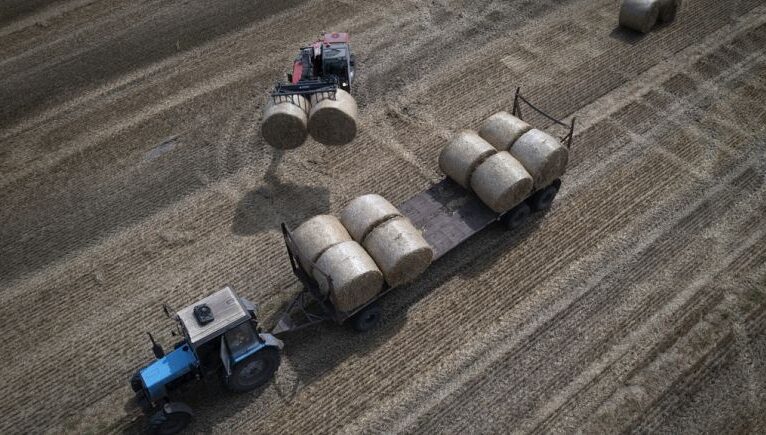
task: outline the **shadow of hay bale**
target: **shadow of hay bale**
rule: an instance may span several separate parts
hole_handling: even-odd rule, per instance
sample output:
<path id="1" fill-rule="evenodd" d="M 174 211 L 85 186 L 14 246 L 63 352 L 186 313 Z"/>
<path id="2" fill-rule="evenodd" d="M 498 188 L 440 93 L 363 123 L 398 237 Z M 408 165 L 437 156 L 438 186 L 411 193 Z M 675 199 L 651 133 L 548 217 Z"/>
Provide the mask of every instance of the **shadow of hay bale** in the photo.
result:
<path id="1" fill-rule="evenodd" d="M 612 31 L 609 35 L 612 38 L 626 43 L 632 45 L 636 44 L 645 38 L 648 34 L 644 34 L 640 32 L 636 31 L 617 25 Z"/>
<path id="2" fill-rule="evenodd" d="M 264 177 L 264 184 L 256 189 L 245 194 L 238 204 L 232 224 L 232 233 L 239 235 L 253 235 L 263 231 L 278 229 L 281 223 L 285 223 L 292 228 L 314 215 L 329 213 L 329 190 L 324 187 L 298 185 L 288 181 L 284 181 L 277 175 L 277 167 L 282 157 L 282 151 L 276 151 Z"/>

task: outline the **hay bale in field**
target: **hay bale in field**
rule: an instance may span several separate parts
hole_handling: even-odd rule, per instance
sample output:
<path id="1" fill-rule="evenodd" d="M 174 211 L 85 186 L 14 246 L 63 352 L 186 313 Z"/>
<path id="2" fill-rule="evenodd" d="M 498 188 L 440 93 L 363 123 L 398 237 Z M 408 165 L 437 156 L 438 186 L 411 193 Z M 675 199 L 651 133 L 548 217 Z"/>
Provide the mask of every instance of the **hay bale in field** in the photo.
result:
<path id="1" fill-rule="evenodd" d="M 401 216 L 400 211 L 382 196 L 375 194 L 366 194 L 358 197 L 351 201 L 341 212 L 340 221 L 346 228 L 354 240 L 360 243 L 364 241 L 365 236 L 378 225 L 383 222 L 394 217 Z"/>
<path id="2" fill-rule="evenodd" d="M 497 152 L 494 147 L 475 133 L 470 131 L 463 131 L 451 140 L 448 143 L 441 152 L 439 158 L 439 166 L 445 174 L 465 188 L 470 188 L 470 178 L 475 169 L 487 158 Z"/>
<path id="3" fill-rule="evenodd" d="M 380 224 L 367 235 L 363 245 L 381 270 L 386 281 L 391 286 L 397 286 L 414 280 L 429 266 L 433 258 L 433 250 L 420 233 L 406 217 L 396 217 Z"/>
<path id="4" fill-rule="evenodd" d="M 277 96 L 276 101 L 270 97 L 265 108 L 261 128 L 261 133 L 265 140 L 273 147 L 279 149 L 294 149 L 303 144 L 308 135 L 307 124 L 307 115 L 309 104 L 307 99 L 299 95 Z"/>
<path id="5" fill-rule="evenodd" d="M 471 179 L 471 187 L 480 199 L 489 207 L 497 213 L 504 213 L 522 202 L 531 193 L 533 186 L 532 178 L 519 161 L 513 157 L 507 152 L 503 151 L 491 156 L 478 166 Z"/>
<path id="6" fill-rule="evenodd" d="M 292 239 L 297 250 L 301 264 L 308 274 L 312 274 L 313 266 L 324 252 L 331 247 L 343 242 L 352 240 L 345 228 L 336 217 L 329 215 L 317 215 L 302 224 L 292 231 Z"/>
<path id="7" fill-rule="evenodd" d="M 483 124 L 478 133 L 481 137 L 493 146 L 499 151 L 507 151 L 518 138 L 533 127 L 520 119 L 504 111 L 501 111 L 489 117 Z"/>
<path id="8" fill-rule="evenodd" d="M 646 33 L 652 29 L 656 23 L 659 15 L 660 5 L 658 0 L 623 0 L 621 6 L 619 17 L 619 25 L 639 32 Z"/>
<path id="9" fill-rule="evenodd" d="M 357 105 L 355 100 L 349 93 L 339 88 L 335 95 L 335 99 L 328 98 L 325 94 L 314 94 L 311 98 L 312 107 L 309 113 L 308 130 L 312 137 L 324 145 L 345 145 L 353 140 L 357 131 Z"/>
<path id="10" fill-rule="evenodd" d="M 383 286 L 384 281 L 382 273 L 374 261 L 359 243 L 352 241 L 347 241 L 335 245 L 326 250 L 319 258 L 314 268 L 313 275 L 323 293 L 330 292 L 330 299 L 338 310 L 346 312 L 351 311 L 370 300 L 379 293 Z"/>
<path id="11" fill-rule="evenodd" d="M 664 23 L 668 23 L 674 21 L 676 17 L 677 13 L 681 6 L 682 0 L 660 0 L 659 13 L 659 20 Z"/>
<path id="12" fill-rule="evenodd" d="M 568 160 L 568 150 L 560 143 L 558 139 L 538 129 L 533 129 L 520 137 L 510 149 L 510 154 L 519 161 L 531 176 L 534 182 L 534 189 L 544 188 L 564 174 Z"/>

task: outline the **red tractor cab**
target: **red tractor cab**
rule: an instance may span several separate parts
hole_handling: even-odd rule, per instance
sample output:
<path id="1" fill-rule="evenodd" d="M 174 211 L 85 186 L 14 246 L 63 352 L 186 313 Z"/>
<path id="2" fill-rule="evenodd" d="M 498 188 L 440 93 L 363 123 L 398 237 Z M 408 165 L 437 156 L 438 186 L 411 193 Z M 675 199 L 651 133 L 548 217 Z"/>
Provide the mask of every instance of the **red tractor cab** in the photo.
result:
<path id="1" fill-rule="evenodd" d="M 344 32 L 333 32 L 329 33 L 323 33 L 317 41 L 306 47 L 302 47 L 298 55 L 294 60 L 292 72 L 287 75 L 288 81 L 295 86 L 305 82 L 313 82 L 317 81 L 330 82 L 336 82 L 338 87 L 350 93 L 354 75 L 355 60 L 349 42 L 349 34 Z"/>

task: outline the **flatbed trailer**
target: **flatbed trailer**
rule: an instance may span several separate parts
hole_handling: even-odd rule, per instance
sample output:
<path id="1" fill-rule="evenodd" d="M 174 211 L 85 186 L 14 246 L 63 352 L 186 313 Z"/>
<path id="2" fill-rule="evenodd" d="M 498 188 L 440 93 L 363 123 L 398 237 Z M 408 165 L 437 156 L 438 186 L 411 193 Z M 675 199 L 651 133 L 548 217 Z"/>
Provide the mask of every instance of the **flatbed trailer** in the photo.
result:
<path id="1" fill-rule="evenodd" d="M 504 214 L 496 213 L 488 207 L 472 192 L 464 188 L 446 176 L 439 182 L 398 206 L 399 211 L 418 229 L 433 249 L 433 262 L 438 259 L 493 223 L 499 221 L 511 226 L 522 212 L 536 211 L 535 203 L 541 201 L 550 205 L 561 184 L 560 179 L 534 192 L 520 205 Z M 368 330 L 377 322 L 380 312 L 377 301 L 395 288 L 386 284 L 380 293 L 369 302 L 349 312 L 338 311 L 329 299 L 329 292 L 323 294 L 316 281 L 302 266 L 298 258 L 290 230 L 284 222 L 281 226 L 293 272 L 304 286 L 279 318 L 270 333 L 276 335 L 305 328 L 328 320 L 340 324 L 351 319 L 356 330 Z M 574 117 L 568 125 L 548 115 L 528 102 L 517 89 L 513 107 L 513 115 L 522 118 L 521 107 L 522 102 L 551 121 L 568 129 L 568 133 L 560 141 L 570 148 L 574 130 Z"/>

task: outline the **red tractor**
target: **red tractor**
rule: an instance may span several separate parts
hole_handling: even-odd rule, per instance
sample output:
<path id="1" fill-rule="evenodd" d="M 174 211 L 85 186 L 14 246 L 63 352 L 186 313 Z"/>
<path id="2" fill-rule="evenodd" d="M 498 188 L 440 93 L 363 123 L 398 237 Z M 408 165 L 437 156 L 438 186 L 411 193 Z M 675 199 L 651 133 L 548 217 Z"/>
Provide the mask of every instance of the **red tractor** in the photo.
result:
<path id="1" fill-rule="evenodd" d="M 320 39 L 309 46 L 301 48 L 300 52 L 294 61 L 292 73 L 287 74 L 288 83 L 298 86 L 318 83 L 335 83 L 342 89 L 350 93 L 354 75 L 355 59 L 350 47 L 348 33 L 342 32 L 335 32 L 331 33 L 323 33 Z M 286 90 L 287 86 L 283 85 L 282 88 Z"/>
<path id="2" fill-rule="evenodd" d="M 292 71 L 287 74 L 287 83 L 277 83 L 264 110 L 262 121 L 262 135 L 270 145 L 279 149 L 292 149 L 301 146 L 309 134 L 320 143 L 327 145 L 342 145 L 350 142 L 356 135 L 357 104 L 350 94 L 355 75 L 355 59 L 350 47 L 348 33 L 342 32 L 323 33 L 318 41 L 302 48 L 293 63 Z"/>

